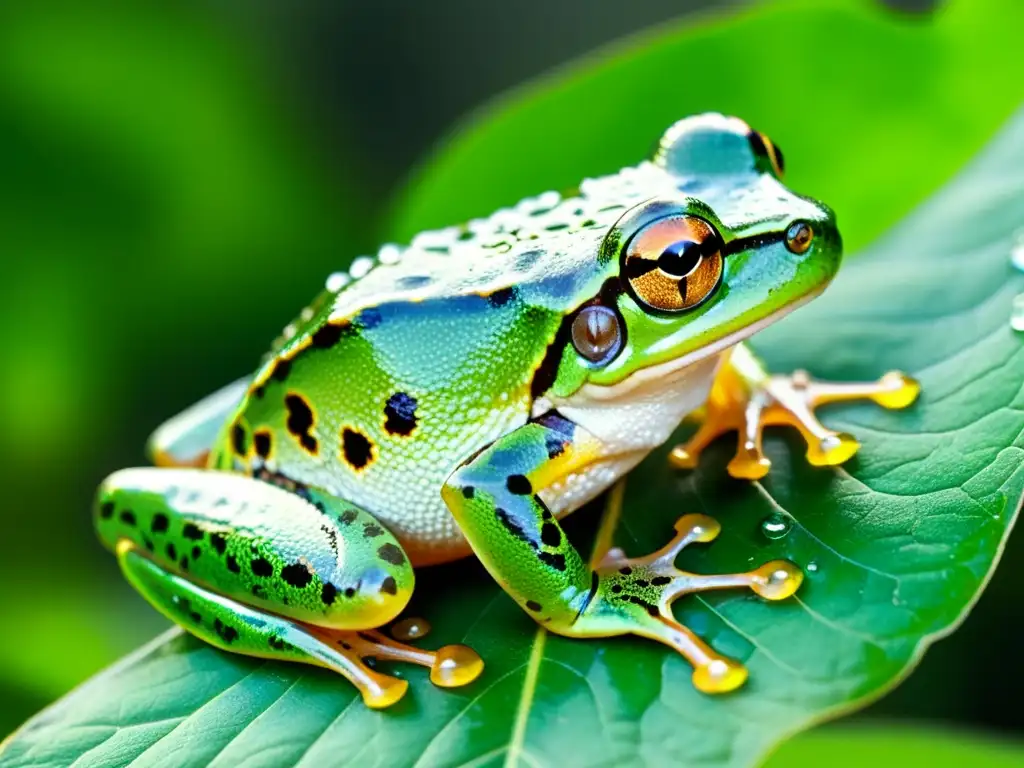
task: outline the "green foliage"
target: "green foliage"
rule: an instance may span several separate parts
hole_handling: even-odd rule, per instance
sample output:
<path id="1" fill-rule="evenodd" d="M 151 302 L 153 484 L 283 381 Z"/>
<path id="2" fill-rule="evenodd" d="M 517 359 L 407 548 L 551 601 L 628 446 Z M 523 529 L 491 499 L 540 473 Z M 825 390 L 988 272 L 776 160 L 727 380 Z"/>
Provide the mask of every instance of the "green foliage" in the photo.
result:
<path id="1" fill-rule="evenodd" d="M 427 227 L 446 225 L 491 211 L 548 188 L 571 188 L 582 178 L 615 171 L 651 154 L 654 140 L 680 116 L 710 110 L 739 115 L 787 151 L 787 184 L 826 202 L 837 211 L 846 246 L 859 250 L 955 173 L 977 151 L 1020 102 L 1016 35 L 1024 20 L 1024 6 L 1014 0 L 962 0 L 943 3 L 932 19 L 900 18 L 878 2 L 782 0 L 695 25 L 690 21 L 645 34 L 507 95 L 455 129 L 449 141 L 420 170 L 396 211 L 394 231 L 400 241 Z"/>
<path id="2" fill-rule="evenodd" d="M 682 512 L 701 511 L 717 516 L 725 529 L 716 543 L 682 553 L 681 566 L 697 572 L 732 571 L 782 556 L 808 568 L 808 580 L 794 599 L 773 605 L 741 592 L 680 600 L 677 615 L 721 650 L 744 660 L 752 671 L 748 685 L 729 697 L 707 698 L 691 688 L 689 666 L 669 649 L 641 639 L 567 640 L 540 630 L 471 562 L 424 573 L 413 611 L 436 623 L 430 643 L 467 642 L 488 662 L 483 677 L 465 689 L 437 690 L 418 669 L 409 672 L 411 695 L 388 711 L 368 711 L 352 688 L 325 671 L 227 656 L 177 632 L 141 650 L 29 722 L 0 756 L 2 766 L 66 764 L 83 756 L 100 764 L 134 760 L 205 765 L 351 764 L 417 765 L 488 764 L 699 763 L 724 766 L 754 764 L 782 737 L 880 695 L 912 669 L 929 642 L 953 629 L 973 603 L 998 559 L 1024 492 L 1024 393 L 1024 347 L 1009 325 L 1011 305 L 1024 280 L 1008 263 L 1024 198 L 1024 117 L 1022 112 L 963 176 L 851 263 L 821 299 L 760 335 L 758 348 L 776 370 L 807 364 L 814 375 L 867 380 L 888 367 L 905 367 L 923 382 L 922 399 L 909 411 L 888 412 L 866 405 L 835 406 L 827 423 L 858 434 L 864 445 L 858 459 L 842 469 L 811 469 L 802 458 L 798 441 L 775 435 L 767 444 L 774 470 L 761 485 L 732 481 L 723 472 L 730 446 L 721 442 L 695 474 L 670 471 L 661 450 L 630 475 L 616 541 L 633 555 L 662 545 Z M 787 520 L 788 536 L 765 536 L 761 524 L 772 515 Z M 572 519 L 576 534 L 597 524 L 585 511 Z"/>
<path id="3" fill-rule="evenodd" d="M 988 768 L 1016 768 L 1024 763 L 1024 744 L 988 737 L 969 732 L 911 725 L 900 727 L 833 727 L 811 731 L 785 743 L 765 764 L 765 768 L 820 768 L 824 765 L 834 768 L 862 768 L 866 766 L 928 766 L 932 768 L 961 768 L 965 766 L 984 766 Z"/>

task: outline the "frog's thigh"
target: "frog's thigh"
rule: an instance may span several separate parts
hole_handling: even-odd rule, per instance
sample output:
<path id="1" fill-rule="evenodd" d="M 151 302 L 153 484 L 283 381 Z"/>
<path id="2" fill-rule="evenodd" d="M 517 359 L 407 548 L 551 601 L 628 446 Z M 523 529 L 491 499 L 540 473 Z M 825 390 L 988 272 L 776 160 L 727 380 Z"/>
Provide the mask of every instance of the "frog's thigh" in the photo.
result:
<path id="1" fill-rule="evenodd" d="M 244 377 L 224 386 L 160 425 L 149 438 L 146 449 L 147 455 L 155 465 L 169 467 L 203 467 L 223 425 L 247 393 L 250 377 Z"/>
<path id="2" fill-rule="evenodd" d="M 632 633 L 653 639 L 673 647 L 694 665 L 693 684 L 706 693 L 730 691 L 746 680 L 743 666 L 718 654 L 673 617 L 671 603 L 685 593 L 746 586 L 768 600 L 789 597 L 801 583 L 802 575 L 790 562 L 770 562 L 747 574 L 701 575 L 678 571 L 673 565 L 677 553 L 689 543 L 711 541 L 720 529 L 714 519 L 701 515 L 685 515 L 676 524 L 676 535 L 666 547 L 647 557 L 629 560 L 612 554 L 592 570 L 569 540 L 538 494 L 564 475 L 588 466 L 600 448 L 582 428 L 558 416 L 549 414 L 503 437 L 456 470 L 443 489 L 444 498 L 476 554 L 499 584 L 539 623 L 558 634 L 577 637 L 601 637 Z"/>
<path id="3" fill-rule="evenodd" d="M 194 469 L 132 469 L 114 473 L 100 488 L 95 519 L 101 539 L 115 550 L 128 580 L 159 610 L 200 638 L 224 649 L 249 655 L 307 662 L 336 669 L 358 686 L 370 706 L 386 706 L 401 697 L 406 683 L 372 672 L 361 663 L 364 657 L 399 659 L 432 667 L 432 679 L 444 685 L 469 681 L 450 674 L 450 667 L 469 668 L 468 649 L 447 647 L 436 654 L 392 642 L 369 631 L 393 619 L 406 604 L 413 588 L 413 570 L 395 538 L 367 512 L 313 489 L 301 496 L 241 475 Z"/>

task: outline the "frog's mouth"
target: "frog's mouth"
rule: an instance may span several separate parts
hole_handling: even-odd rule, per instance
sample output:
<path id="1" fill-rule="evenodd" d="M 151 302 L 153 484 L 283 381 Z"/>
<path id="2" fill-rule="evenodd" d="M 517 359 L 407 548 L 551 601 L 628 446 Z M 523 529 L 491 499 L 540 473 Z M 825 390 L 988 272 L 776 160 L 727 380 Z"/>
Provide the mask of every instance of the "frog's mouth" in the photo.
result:
<path id="1" fill-rule="evenodd" d="M 680 357 L 642 367 L 620 381 L 609 384 L 597 384 L 589 381 L 571 396 L 571 400 L 602 401 L 613 401 L 632 398 L 641 393 L 656 390 L 664 391 L 692 377 L 692 368 L 702 361 L 716 356 L 740 342 L 752 336 L 820 295 L 827 288 L 827 283 L 816 287 L 786 306 L 745 327 L 715 340 L 700 348 Z"/>

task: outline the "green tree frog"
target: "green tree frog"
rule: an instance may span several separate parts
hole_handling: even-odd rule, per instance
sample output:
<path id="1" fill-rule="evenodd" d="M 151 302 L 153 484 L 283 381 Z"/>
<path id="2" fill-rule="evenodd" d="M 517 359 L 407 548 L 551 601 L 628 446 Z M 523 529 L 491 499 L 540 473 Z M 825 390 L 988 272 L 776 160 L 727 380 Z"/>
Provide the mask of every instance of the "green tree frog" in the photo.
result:
<path id="1" fill-rule="evenodd" d="M 560 519 L 612 486 L 691 415 L 703 420 L 695 436 L 670 454 L 679 468 L 692 468 L 713 437 L 737 430 L 740 446 L 727 471 L 737 478 L 759 478 L 770 469 L 760 445 L 764 425 L 792 425 L 803 433 L 812 465 L 839 465 L 859 448 L 854 437 L 825 429 L 812 410 L 830 401 L 865 398 L 891 409 L 913 402 L 919 385 L 898 371 L 866 384 L 814 382 L 805 374 L 772 376 L 742 341 L 823 291 L 840 265 L 841 241 L 831 209 L 784 186 L 782 151 L 739 118 L 707 113 L 682 119 L 665 132 L 652 158 L 612 175 L 584 180 L 570 195 L 547 192 L 463 225 L 420 234 L 406 246 L 387 245 L 328 278 L 323 292 L 283 331 L 252 376 L 229 385 L 158 428 L 148 446 L 154 466 L 116 471 L 101 484 L 95 506 L 96 529 L 133 586 L 157 609 L 197 637 L 229 652 L 322 665 L 351 680 L 370 707 L 386 707 L 403 697 L 408 682 L 376 670 L 366 659 L 377 658 L 424 664 L 438 686 L 466 685 L 483 671 L 480 657 L 460 644 L 427 652 L 379 631 L 401 613 L 413 590 L 415 568 L 474 555 L 527 615 L 554 633 L 579 638 L 635 634 L 667 644 L 691 662 L 695 687 L 709 694 L 733 690 L 747 678 L 744 666 L 720 654 L 675 619 L 670 604 L 684 593 L 745 586 L 767 600 L 787 599 L 801 585 L 802 571 L 789 561 L 771 561 L 745 574 L 703 575 L 678 571 L 673 562 L 682 546 L 714 539 L 720 525 L 706 515 L 683 515 L 670 542 L 649 556 L 630 559 L 614 549 L 588 564 L 562 531 Z"/>

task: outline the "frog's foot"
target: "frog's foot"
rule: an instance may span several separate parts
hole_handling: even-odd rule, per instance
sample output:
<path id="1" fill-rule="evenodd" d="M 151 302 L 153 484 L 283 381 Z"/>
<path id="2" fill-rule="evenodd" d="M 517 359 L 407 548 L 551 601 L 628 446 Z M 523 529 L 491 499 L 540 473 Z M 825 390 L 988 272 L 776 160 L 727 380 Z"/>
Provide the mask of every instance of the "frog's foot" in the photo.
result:
<path id="1" fill-rule="evenodd" d="M 885 408 L 896 409 L 911 405 L 921 389 L 916 380 L 898 371 L 889 372 L 876 381 L 867 383 L 841 383 L 814 381 L 802 370 L 787 376 L 768 376 L 750 352 L 740 346 L 720 371 L 705 406 L 704 418 L 698 430 L 687 443 L 674 447 L 669 460 L 677 467 L 691 469 L 697 466 L 700 454 L 721 434 L 735 430 L 739 433 L 738 450 L 726 469 L 734 477 L 754 480 L 766 476 L 771 464 L 762 451 L 762 431 L 765 426 L 785 425 L 797 427 L 807 443 L 807 459 L 813 466 L 832 466 L 842 464 L 856 453 L 860 445 L 852 435 L 827 429 L 815 416 L 814 409 L 829 403 L 854 400 L 870 400 Z"/>
<path id="2" fill-rule="evenodd" d="M 431 682 L 440 687 L 459 687 L 473 682 L 482 673 L 484 664 L 479 655 L 469 647 L 457 644 L 444 646 L 435 651 L 426 650 L 394 640 L 375 630 L 355 632 L 332 632 L 321 635 L 344 651 L 354 653 L 361 661 L 367 659 L 394 661 L 420 665 L 429 669 Z"/>
<path id="3" fill-rule="evenodd" d="M 694 666 L 693 683 L 703 693 L 724 693 L 738 688 L 747 679 L 747 670 L 742 664 L 719 654 L 673 617 L 671 604 L 685 594 L 746 586 L 763 598 L 774 601 L 784 599 L 794 594 L 802 583 L 804 573 L 789 561 L 771 561 L 748 573 L 703 575 L 681 571 L 674 566 L 674 561 L 681 550 L 691 543 L 712 541 L 720 532 L 720 524 L 712 517 L 693 514 L 680 518 L 675 525 L 676 535 L 666 546 L 649 556 L 629 559 L 622 556 L 621 550 L 610 550 L 596 568 L 596 590 L 589 604 L 566 634 L 581 636 L 607 636 L 631 633 L 657 640 L 674 648 Z"/>

